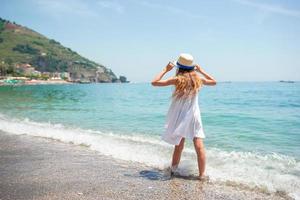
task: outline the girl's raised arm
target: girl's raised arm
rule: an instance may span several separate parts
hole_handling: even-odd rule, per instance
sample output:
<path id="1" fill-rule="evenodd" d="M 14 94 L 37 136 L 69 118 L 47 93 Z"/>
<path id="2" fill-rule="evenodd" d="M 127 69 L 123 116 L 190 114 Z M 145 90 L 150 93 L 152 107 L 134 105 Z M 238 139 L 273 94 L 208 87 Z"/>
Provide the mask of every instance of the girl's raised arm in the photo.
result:
<path id="1" fill-rule="evenodd" d="M 212 76 L 207 73 L 197 64 L 194 66 L 196 67 L 196 71 L 197 71 L 203 75 L 204 75 L 205 78 L 203 79 L 202 77 L 203 84 L 206 85 L 216 85 L 217 82 L 216 81 Z"/>
<path id="2" fill-rule="evenodd" d="M 163 80 L 161 80 L 162 78 L 165 74 L 173 69 L 174 65 L 173 63 L 169 62 L 167 66 L 157 75 L 155 77 L 152 81 L 151 84 L 154 86 L 164 86 L 175 85 L 176 81 L 176 78 L 175 77 L 171 77 L 167 79 Z"/>

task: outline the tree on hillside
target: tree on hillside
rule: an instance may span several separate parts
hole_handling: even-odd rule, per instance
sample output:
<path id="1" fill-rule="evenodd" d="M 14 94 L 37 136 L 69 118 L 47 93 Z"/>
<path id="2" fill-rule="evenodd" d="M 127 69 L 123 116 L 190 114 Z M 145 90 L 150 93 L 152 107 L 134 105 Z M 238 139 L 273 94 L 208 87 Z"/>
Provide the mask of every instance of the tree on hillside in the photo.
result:
<path id="1" fill-rule="evenodd" d="M 7 72 L 6 74 L 7 70 L 7 69 L 5 65 L 4 64 L 0 64 L 0 76 L 6 76 Z"/>
<path id="2" fill-rule="evenodd" d="M 13 51 L 17 51 L 21 53 L 25 53 L 32 54 L 34 55 L 39 53 L 39 50 L 34 48 L 27 44 L 23 45 L 21 44 L 16 45 L 13 49 Z"/>

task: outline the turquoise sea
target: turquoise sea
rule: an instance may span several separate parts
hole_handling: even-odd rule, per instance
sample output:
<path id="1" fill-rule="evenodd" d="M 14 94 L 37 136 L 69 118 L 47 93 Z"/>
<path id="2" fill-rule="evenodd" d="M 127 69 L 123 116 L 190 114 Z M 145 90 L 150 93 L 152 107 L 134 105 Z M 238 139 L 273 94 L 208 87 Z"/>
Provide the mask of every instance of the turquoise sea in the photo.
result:
<path id="1" fill-rule="evenodd" d="M 160 137 L 164 129 L 164 121 L 171 99 L 172 87 L 159 88 L 147 83 L 132 83 L 128 84 L 95 84 L 81 85 L 77 84 L 63 85 L 9 86 L 0 86 L 0 130 L 13 134 L 25 134 L 58 139 L 64 142 L 71 142 L 75 144 L 83 144 L 94 150 L 117 159 L 121 159 L 136 162 L 163 169 L 169 165 L 173 147 L 162 141 Z M 199 91 L 199 102 L 204 130 L 206 136 L 205 143 L 207 151 L 207 173 L 213 181 L 232 181 L 238 184 L 243 184 L 253 187 L 257 186 L 272 191 L 283 191 L 295 198 L 299 198 L 300 192 L 300 82 L 291 83 L 273 82 L 223 82 L 213 86 L 206 86 Z M 197 172 L 196 159 L 192 144 L 188 142 L 183 154 L 183 158 L 180 168 L 182 174 L 193 174 Z"/>

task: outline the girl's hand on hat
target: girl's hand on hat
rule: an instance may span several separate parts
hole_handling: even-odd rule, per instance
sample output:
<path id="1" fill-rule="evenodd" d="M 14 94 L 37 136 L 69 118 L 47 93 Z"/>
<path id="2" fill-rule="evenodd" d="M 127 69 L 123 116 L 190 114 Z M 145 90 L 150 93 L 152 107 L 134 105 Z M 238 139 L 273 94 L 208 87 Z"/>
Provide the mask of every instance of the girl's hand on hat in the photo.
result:
<path id="1" fill-rule="evenodd" d="M 203 69 L 199 66 L 201 65 L 196 64 L 195 66 L 196 70 L 197 71 L 201 73 L 202 73 Z"/>
<path id="2" fill-rule="evenodd" d="M 213 77 L 204 71 L 200 66 L 201 65 L 196 64 L 195 66 L 196 70 L 197 71 L 201 73 L 205 78 L 201 78 L 204 85 L 216 85 L 217 82 L 216 81 Z"/>
<path id="3" fill-rule="evenodd" d="M 171 62 L 170 61 L 166 67 L 165 68 L 166 73 L 167 72 L 172 70 L 175 65 Z"/>

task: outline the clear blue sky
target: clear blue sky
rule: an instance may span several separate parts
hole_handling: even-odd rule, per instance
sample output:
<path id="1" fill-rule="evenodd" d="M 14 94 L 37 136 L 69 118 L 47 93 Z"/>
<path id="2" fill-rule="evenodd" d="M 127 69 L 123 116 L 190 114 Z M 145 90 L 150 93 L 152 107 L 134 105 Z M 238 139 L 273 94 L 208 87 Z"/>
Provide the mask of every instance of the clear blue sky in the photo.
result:
<path id="1" fill-rule="evenodd" d="M 0 7 L 0 17 L 10 20 L 33 29 L 50 38 L 58 41 L 90 59 L 105 65 L 112 69 L 118 75 L 126 75 L 132 82 L 140 82 L 149 81 L 166 65 L 169 60 L 175 60 L 180 52 L 191 53 L 199 64 L 219 81 L 233 80 L 232 81 L 295 80 L 300 80 L 300 1 L 296 0 L 189 0 L 182 1 L 176 0 L 171 1 L 157 0 L 1 0 Z"/>

